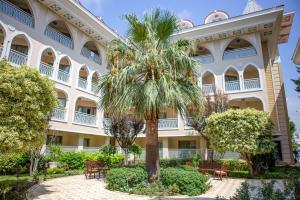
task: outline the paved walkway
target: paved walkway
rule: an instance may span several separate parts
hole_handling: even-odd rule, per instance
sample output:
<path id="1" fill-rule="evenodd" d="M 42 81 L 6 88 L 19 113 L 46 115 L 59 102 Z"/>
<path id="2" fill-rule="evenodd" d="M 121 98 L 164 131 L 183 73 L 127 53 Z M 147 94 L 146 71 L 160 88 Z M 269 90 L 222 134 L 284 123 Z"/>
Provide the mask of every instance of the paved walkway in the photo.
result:
<path id="1" fill-rule="evenodd" d="M 157 200 L 161 199 L 166 200 L 172 199 L 199 200 L 209 200 L 213 199 L 219 195 L 227 198 L 233 195 L 239 186 L 240 188 L 241 183 L 245 181 L 244 179 L 230 179 L 232 178 L 223 179 L 223 181 L 211 179 L 211 184 L 212 186 L 209 191 L 202 195 L 198 197 L 177 196 L 175 197 L 153 197 L 134 195 L 130 195 L 130 194 L 112 191 L 105 189 L 105 182 L 101 179 L 86 179 L 82 174 L 77 176 L 73 176 L 53 179 L 34 186 L 29 190 L 29 199 L 50 200 L 151 200 L 149 199 Z M 255 185 L 260 181 L 249 181 Z"/>

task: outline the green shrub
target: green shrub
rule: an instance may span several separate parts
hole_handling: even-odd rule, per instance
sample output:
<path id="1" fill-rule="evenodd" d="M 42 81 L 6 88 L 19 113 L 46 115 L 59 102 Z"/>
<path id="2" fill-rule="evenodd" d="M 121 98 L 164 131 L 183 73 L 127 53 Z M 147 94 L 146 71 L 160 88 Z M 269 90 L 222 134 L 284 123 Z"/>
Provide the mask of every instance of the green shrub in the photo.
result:
<path id="1" fill-rule="evenodd" d="M 142 153 L 142 147 L 140 145 L 134 144 L 130 146 L 129 149 L 130 152 L 140 157 Z"/>
<path id="2" fill-rule="evenodd" d="M 229 177 L 240 178 L 252 178 L 248 171 L 228 171 L 228 175 Z"/>
<path id="3" fill-rule="evenodd" d="M 54 144 L 50 144 L 48 147 L 50 153 L 50 157 L 51 161 L 52 161 L 56 162 L 61 154 L 62 153 L 62 149 L 61 145 Z"/>
<path id="4" fill-rule="evenodd" d="M 208 177 L 199 173 L 196 171 L 192 171 L 191 169 L 187 170 L 182 169 L 178 168 L 167 168 L 161 170 L 161 181 L 163 185 L 168 186 L 176 184 L 179 188 L 180 195 L 181 194 L 193 196 L 199 195 L 203 193 L 208 190 L 209 186 L 207 183 L 208 179 Z"/>
<path id="5" fill-rule="evenodd" d="M 140 195 L 157 196 L 167 196 L 177 194 L 179 193 L 179 187 L 175 184 L 168 187 L 166 187 L 160 183 L 154 183 L 150 184 L 144 183 L 142 183 L 137 185 L 129 192 L 131 193 Z"/>
<path id="6" fill-rule="evenodd" d="M 68 167 L 68 169 L 73 170 L 78 169 L 82 169 L 84 168 L 84 164 L 85 158 L 86 156 L 84 152 L 65 152 L 60 155 L 58 161 L 61 163 L 65 163 Z"/>
<path id="7" fill-rule="evenodd" d="M 30 161 L 28 155 L 23 153 L 24 154 L 16 153 L 12 153 L 10 154 L 1 154 L 0 157 L 0 173 L 3 174 L 8 174 L 23 173 L 28 172 Z"/>
<path id="8" fill-rule="evenodd" d="M 100 147 L 99 152 L 100 150 L 100 153 L 107 155 L 111 155 L 116 154 L 117 150 L 115 146 L 109 145 L 104 146 Z"/>
<path id="9" fill-rule="evenodd" d="M 61 174 L 65 171 L 63 169 L 59 168 L 49 168 L 48 170 L 47 168 L 47 173 L 51 175 L 52 174 Z"/>
<path id="10" fill-rule="evenodd" d="M 106 177 L 107 187 L 107 188 L 111 190 L 115 190 L 124 192 L 128 192 L 130 188 L 132 188 L 143 182 L 147 180 L 147 175 L 146 171 L 142 168 L 130 168 L 125 167 L 121 168 L 117 168 L 109 170 Z"/>
<path id="11" fill-rule="evenodd" d="M 175 167 L 181 165 L 185 164 L 186 161 L 190 161 L 190 159 L 162 159 L 161 161 L 160 159 L 160 164 L 161 168 Z"/>
<path id="12" fill-rule="evenodd" d="M 115 167 L 119 167 L 123 162 L 124 158 L 125 158 L 123 154 L 117 154 L 109 155 L 99 154 L 97 159 L 100 160 L 104 161 L 107 166 L 112 168 Z"/>

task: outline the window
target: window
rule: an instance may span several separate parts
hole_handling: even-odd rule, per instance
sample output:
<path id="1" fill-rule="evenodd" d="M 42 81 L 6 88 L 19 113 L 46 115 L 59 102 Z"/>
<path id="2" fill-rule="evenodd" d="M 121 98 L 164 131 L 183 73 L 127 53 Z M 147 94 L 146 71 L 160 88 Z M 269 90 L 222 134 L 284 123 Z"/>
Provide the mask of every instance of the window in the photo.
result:
<path id="1" fill-rule="evenodd" d="M 166 119 L 167 117 L 167 112 L 165 111 L 161 111 L 158 116 L 159 119 Z"/>
<path id="2" fill-rule="evenodd" d="M 190 141 L 178 141 L 179 150 L 180 149 L 196 149 L 196 141 L 194 140 Z"/>
<path id="3" fill-rule="evenodd" d="M 47 139 L 46 143 L 47 145 L 52 144 L 62 145 L 62 138 L 64 137 L 61 136 L 47 135 Z"/>
<path id="4" fill-rule="evenodd" d="M 225 81 L 237 81 L 238 79 L 238 77 L 234 76 L 226 75 L 225 77 Z"/>
<path id="5" fill-rule="evenodd" d="M 85 147 L 89 147 L 90 145 L 90 139 L 88 138 L 84 138 L 83 145 Z"/>
<path id="6" fill-rule="evenodd" d="M 60 106 L 65 107 L 66 105 L 66 99 L 64 98 L 58 98 L 58 102 Z"/>
<path id="7" fill-rule="evenodd" d="M 78 109 L 78 111 L 83 113 L 92 115 L 96 115 L 96 108 L 87 107 L 83 107 L 79 106 Z"/>

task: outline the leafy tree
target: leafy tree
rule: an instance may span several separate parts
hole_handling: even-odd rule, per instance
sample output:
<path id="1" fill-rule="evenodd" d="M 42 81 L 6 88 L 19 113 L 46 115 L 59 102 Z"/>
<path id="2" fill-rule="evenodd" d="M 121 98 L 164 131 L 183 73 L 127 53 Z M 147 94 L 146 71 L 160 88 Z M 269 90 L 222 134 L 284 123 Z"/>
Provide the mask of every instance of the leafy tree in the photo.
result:
<path id="1" fill-rule="evenodd" d="M 297 144 L 295 139 L 296 127 L 294 122 L 290 120 L 289 121 L 289 129 L 291 136 L 292 149 L 295 150 L 299 149 L 298 148 L 298 144 Z"/>
<path id="2" fill-rule="evenodd" d="M 128 155 L 131 147 L 134 143 L 137 136 L 142 130 L 144 125 L 144 121 L 135 117 L 131 115 L 122 115 L 119 117 L 111 117 L 109 122 L 105 126 L 105 132 L 108 136 L 112 136 L 118 143 L 124 152 L 125 154 L 125 165 L 129 164 L 128 163 Z"/>
<path id="3" fill-rule="evenodd" d="M 188 50 L 189 41 L 181 41 L 172 43 L 170 39 L 172 34 L 177 31 L 177 18 L 169 12 L 157 9 L 150 13 L 146 13 L 140 21 L 136 15 L 132 14 L 125 15 L 125 19 L 129 22 L 129 27 L 127 45 L 121 41 L 113 41 L 108 50 L 108 57 L 111 68 L 111 72 L 102 78 L 99 84 L 100 96 L 100 107 L 108 111 L 117 116 L 121 113 L 126 113 L 129 109 L 146 120 L 146 165 L 149 181 L 151 182 L 159 179 L 159 170 L 160 172 L 159 157 L 158 126 L 158 113 L 164 108 L 169 107 L 183 115 L 189 105 L 201 105 L 201 90 L 198 86 L 196 80 L 199 73 L 199 63 L 195 60 L 189 57 Z"/>
<path id="4" fill-rule="evenodd" d="M 298 92 L 300 92 L 300 78 L 294 80 L 292 80 L 295 84 L 296 86 L 295 90 Z M 296 69 L 299 74 L 300 72 L 300 67 L 295 67 L 298 69 Z"/>
<path id="5" fill-rule="evenodd" d="M 40 74 L 37 70 L 24 66 L 17 68 L 11 66 L 5 61 L 0 61 L 0 151 L 1 153 L 16 151 L 27 151 L 39 147 L 43 144 L 45 137 L 45 131 L 48 125 L 47 117 L 51 112 L 54 106 L 56 106 L 57 100 L 56 94 L 53 82 L 47 78 L 40 75 Z"/>
<path id="6" fill-rule="evenodd" d="M 251 158 L 254 155 L 260 154 L 267 153 L 271 152 L 274 148 L 274 143 L 272 139 L 272 133 L 273 125 L 270 116 L 266 112 L 248 108 L 248 109 L 229 110 L 222 113 L 215 113 L 210 116 L 207 120 L 207 125 L 205 129 L 207 136 L 213 149 L 219 152 L 223 152 L 228 151 L 239 152 L 246 160 L 249 168 L 249 172 L 252 176 L 254 173 Z"/>

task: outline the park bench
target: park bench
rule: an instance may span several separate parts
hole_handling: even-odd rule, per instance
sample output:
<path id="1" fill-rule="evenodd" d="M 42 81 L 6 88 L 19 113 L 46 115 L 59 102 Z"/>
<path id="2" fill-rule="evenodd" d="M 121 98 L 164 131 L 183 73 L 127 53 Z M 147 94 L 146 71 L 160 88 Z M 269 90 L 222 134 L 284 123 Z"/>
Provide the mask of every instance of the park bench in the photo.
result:
<path id="1" fill-rule="evenodd" d="M 93 173 L 94 179 L 97 173 L 100 178 L 101 174 L 102 173 L 104 177 L 105 176 L 108 169 L 109 171 L 109 168 L 105 166 L 105 162 L 103 161 L 85 161 L 85 177 L 88 178 L 92 176 Z"/>
<path id="2" fill-rule="evenodd" d="M 201 173 L 206 174 L 210 173 L 211 174 L 215 177 L 220 178 L 222 180 L 223 177 L 227 177 L 227 166 L 224 164 L 217 163 L 209 160 L 204 160 L 206 161 L 201 161 L 199 165 L 198 166 L 198 171 Z"/>

